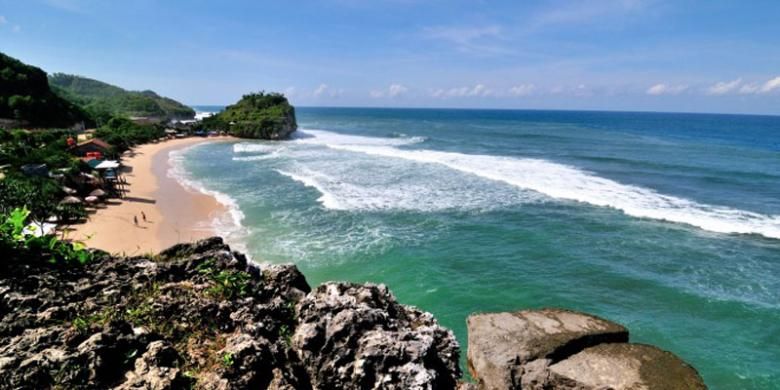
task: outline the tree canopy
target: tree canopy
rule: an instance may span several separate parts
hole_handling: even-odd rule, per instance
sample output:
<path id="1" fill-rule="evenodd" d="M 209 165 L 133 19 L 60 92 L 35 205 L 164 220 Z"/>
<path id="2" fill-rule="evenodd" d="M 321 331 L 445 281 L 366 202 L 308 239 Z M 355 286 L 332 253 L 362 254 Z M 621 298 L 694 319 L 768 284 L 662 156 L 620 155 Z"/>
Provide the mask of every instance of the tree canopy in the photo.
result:
<path id="1" fill-rule="evenodd" d="M 236 104 L 228 106 L 223 112 L 203 120 L 203 126 L 208 129 L 226 131 L 236 137 L 269 139 L 284 138 L 297 128 L 294 108 L 283 94 L 259 92 L 245 95 Z"/>
<path id="2" fill-rule="evenodd" d="M 96 80 L 74 75 L 56 73 L 49 76 L 49 83 L 57 94 L 83 107 L 100 124 L 106 123 L 112 116 L 126 116 L 153 117 L 169 119 L 188 119 L 194 117 L 195 113 L 193 109 L 174 100 L 160 96 L 151 90 L 141 91 L 128 91 L 119 87 Z"/>
<path id="3" fill-rule="evenodd" d="M 37 67 L 27 65 L 0 52 L 0 118 L 8 119 L 26 123 L 33 127 L 69 127 L 88 118 L 87 114 L 77 106 L 52 92 L 49 86 L 46 73 Z"/>

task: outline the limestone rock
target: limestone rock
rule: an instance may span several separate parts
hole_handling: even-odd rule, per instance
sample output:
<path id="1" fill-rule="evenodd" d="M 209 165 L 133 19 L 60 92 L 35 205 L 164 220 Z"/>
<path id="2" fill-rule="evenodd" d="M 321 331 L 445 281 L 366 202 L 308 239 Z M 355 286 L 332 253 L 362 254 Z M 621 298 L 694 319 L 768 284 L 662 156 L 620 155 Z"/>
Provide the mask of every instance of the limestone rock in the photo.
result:
<path id="1" fill-rule="evenodd" d="M 189 382 L 182 374 L 179 368 L 177 367 L 181 360 L 175 349 L 167 341 L 155 341 L 149 344 L 143 355 L 136 360 L 134 366 L 134 371 L 131 371 L 126 374 L 126 381 L 116 388 L 119 390 L 143 389 L 158 390 L 162 390 L 182 388 L 186 388 Z"/>
<path id="2" fill-rule="evenodd" d="M 302 300 L 297 307 L 299 325 L 292 339 L 292 345 L 310 376 L 314 388 L 380 389 L 451 389 L 455 387 L 460 374 L 458 363 L 459 348 L 452 332 L 439 326 L 433 317 L 416 309 L 398 304 L 393 296 L 384 285 L 360 285 L 344 283 L 328 283 L 320 286 Z"/>
<path id="3" fill-rule="evenodd" d="M 591 390 L 608 388 L 618 390 L 641 389 L 653 390 L 670 389 L 682 390 L 707 389 L 696 370 L 671 353 L 652 346 L 639 344 L 601 344 L 584 350 L 549 367 L 550 374 L 546 388 Z"/>
<path id="4" fill-rule="evenodd" d="M 511 313 L 490 313 L 473 315 L 467 318 L 468 334 L 468 362 L 470 371 L 484 389 L 514 389 L 533 385 L 534 381 L 544 377 L 547 366 L 561 357 L 575 353 L 589 346 L 607 342 L 627 342 L 629 333 L 623 326 L 591 315 L 559 309 L 544 309 L 523 311 Z"/>

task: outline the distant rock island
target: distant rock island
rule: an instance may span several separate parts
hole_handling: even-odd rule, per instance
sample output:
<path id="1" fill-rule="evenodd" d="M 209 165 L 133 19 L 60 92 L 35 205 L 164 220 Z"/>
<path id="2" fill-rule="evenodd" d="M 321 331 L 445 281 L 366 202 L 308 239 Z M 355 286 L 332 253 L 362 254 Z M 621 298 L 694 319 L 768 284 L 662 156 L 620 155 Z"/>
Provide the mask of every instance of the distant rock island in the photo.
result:
<path id="1" fill-rule="evenodd" d="M 452 332 L 440 325 L 431 314 L 399 303 L 385 285 L 329 282 L 312 289 L 294 265 L 254 265 L 215 237 L 190 244 L 178 244 L 158 254 L 126 258 L 95 252 L 95 260 L 80 267 L 50 264 L 47 259 L 16 253 L 0 262 L 0 379 L 3 388 L 234 389 L 696 389 L 706 388 L 696 371 L 674 355 L 651 346 L 628 343 L 628 331 L 620 325 L 590 315 L 557 309 L 531 310 L 512 313 L 477 314 L 468 318 L 469 368 L 477 383 L 464 382 L 459 366 L 460 348 Z"/>
<path id="2" fill-rule="evenodd" d="M 153 118 L 162 121 L 177 119 L 192 119 L 195 115 L 195 111 L 191 108 L 170 98 L 163 97 L 152 91 L 129 91 L 113 85 L 96 80 L 80 76 L 57 73 L 49 76 L 49 83 L 55 92 L 62 97 L 84 108 L 97 122 L 105 122 L 113 116 Z"/>
<path id="3" fill-rule="evenodd" d="M 203 120 L 202 125 L 205 129 L 225 132 L 235 137 L 274 140 L 286 139 L 297 129 L 297 125 L 294 108 L 283 94 L 259 92 L 245 95 L 236 103 L 227 107 L 224 111 Z"/>

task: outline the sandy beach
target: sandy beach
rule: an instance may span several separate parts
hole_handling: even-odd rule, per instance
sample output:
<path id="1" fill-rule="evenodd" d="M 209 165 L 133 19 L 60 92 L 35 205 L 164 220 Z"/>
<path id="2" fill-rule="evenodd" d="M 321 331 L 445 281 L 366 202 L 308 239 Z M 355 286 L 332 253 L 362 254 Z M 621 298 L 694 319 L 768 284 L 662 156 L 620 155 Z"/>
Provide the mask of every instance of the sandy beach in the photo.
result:
<path id="1" fill-rule="evenodd" d="M 111 199 L 108 204 L 97 209 L 84 224 L 71 226 L 67 237 L 78 240 L 83 240 L 90 246 L 114 253 L 124 254 L 130 256 L 159 251 L 179 242 L 188 242 L 214 235 L 209 223 L 227 210 L 213 197 L 184 187 L 176 180 L 168 176 L 170 152 L 202 142 L 212 142 L 214 139 L 186 138 L 139 146 L 133 149 L 132 154 L 123 158 L 123 175 L 128 183 L 126 197 L 122 199 Z M 138 220 L 137 226 L 133 218 Z"/>

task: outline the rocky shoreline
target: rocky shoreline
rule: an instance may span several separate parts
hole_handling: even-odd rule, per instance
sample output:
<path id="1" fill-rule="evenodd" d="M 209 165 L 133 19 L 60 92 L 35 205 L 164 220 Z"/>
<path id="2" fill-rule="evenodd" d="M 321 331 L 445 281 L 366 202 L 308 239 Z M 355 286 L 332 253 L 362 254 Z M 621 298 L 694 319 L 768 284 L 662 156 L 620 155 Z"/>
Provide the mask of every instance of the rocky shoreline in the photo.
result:
<path id="1" fill-rule="evenodd" d="M 667 389 L 706 388 L 695 370 L 670 353 L 650 346 L 628 343 L 628 331 L 620 325 L 590 315 L 557 309 L 472 315 L 469 319 L 469 368 L 477 383 L 465 383 L 459 367 L 460 346 L 451 331 L 440 326 L 431 314 L 399 303 L 385 285 L 338 283 L 326 283 L 311 290 L 303 275 L 292 265 L 255 266 L 225 245 L 219 237 L 175 246 L 156 255 L 122 258 L 99 254 L 100 259 L 82 267 L 53 266 L 43 261 L 5 261 L 0 266 L 0 387 L 17 389 L 74 388 L 97 389 L 234 389 L 257 388 L 286 389 L 477 389 L 533 388 L 538 389 Z"/>

